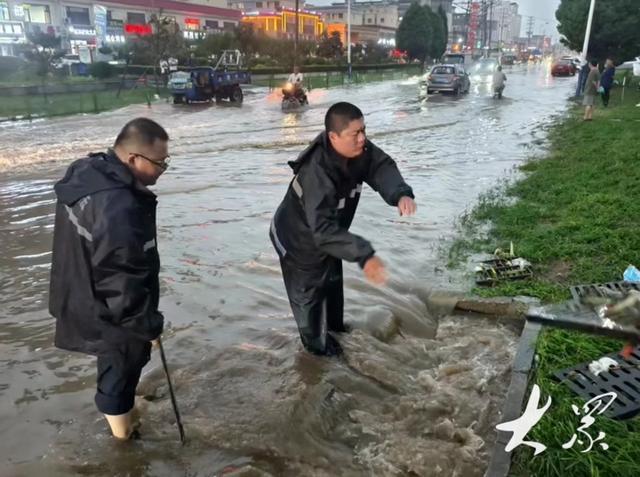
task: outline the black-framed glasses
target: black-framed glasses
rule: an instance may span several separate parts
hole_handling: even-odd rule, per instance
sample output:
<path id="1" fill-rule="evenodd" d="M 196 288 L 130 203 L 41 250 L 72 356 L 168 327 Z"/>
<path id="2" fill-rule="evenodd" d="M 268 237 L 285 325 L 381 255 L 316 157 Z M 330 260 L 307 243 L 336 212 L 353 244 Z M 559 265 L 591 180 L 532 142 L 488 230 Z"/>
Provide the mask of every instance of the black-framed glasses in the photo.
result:
<path id="1" fill-rule="evenodd" d="M 160 160 L 158 160 L 152 159 L 142 154 L 138 153 L 130 153 L 135 156 L 140 157 L 150 162 L 156 166 L 163 170 L 166 170 L 169 166 L 171 159 L 170 155 L 168 155 L 164 158 Z"/>

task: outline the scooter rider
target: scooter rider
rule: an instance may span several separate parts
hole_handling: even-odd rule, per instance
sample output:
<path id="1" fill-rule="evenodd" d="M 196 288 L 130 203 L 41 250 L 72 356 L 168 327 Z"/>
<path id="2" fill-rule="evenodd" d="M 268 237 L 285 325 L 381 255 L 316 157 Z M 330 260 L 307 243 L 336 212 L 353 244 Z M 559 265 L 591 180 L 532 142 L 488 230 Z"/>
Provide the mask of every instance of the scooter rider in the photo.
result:
<path id="1" fill-rule="evenodd" d="M 300 72 L 300 68 L 298 66 L 294 66 L 293 73 L 290 74 L 287 80 L 287 82 L 293 86 L 293 95 L 305 103 L 306 95 L 303 88 L 304 80 L 303 74 Z M 286 94 L 284 90 L 283 89 L 283 94 Z"/>
<path id="2" fill-rule="evenodd" d="M 506 75 L 502 70 L 502 66 L 498 66 L 496 70 L 493 75 L 492 84 L 493 82 L 494 95 L 497 95 L 498 97 L 502 97 L 502 93 L 505 87 L 505 83 L 507 79 Z"/>

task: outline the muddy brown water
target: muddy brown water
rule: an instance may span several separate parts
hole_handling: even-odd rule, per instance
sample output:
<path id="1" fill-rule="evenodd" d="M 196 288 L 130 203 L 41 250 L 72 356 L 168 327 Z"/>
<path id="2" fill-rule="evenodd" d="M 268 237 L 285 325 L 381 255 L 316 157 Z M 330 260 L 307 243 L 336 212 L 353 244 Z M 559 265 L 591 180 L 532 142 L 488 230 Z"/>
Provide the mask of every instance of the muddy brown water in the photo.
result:
<path id="1" fill-rule="evenodd" d="M 484 474 L 509 377 L 518 329 L 480 318 L 442 316 L 430 306 L 430 288 L 464 290 L 469 280 L 445 269 L 442 250 L 455 234 L 455 219 L 544 142 L 544 126 L 566 109 L 573 81 L 551 78 L 545 68 L 509 70 L 504 100 L 492 100 L 486 85 L 475 85 L 468 96 L 421 98 L 416 79 L 310 92 L 311 109 L 298 114 L 282 114 L 277 98 L 261 88 L 249 88 L 243 107 L 184 106 L 156 103 L 151 109 L 136 105 L 108 113 L 0 125 L 0 436 L 0 476 L 213 476 L 241 467 L 250 475 L 316 476 L 431 475 L 472 477 Z M 143 439 L 125 446 L 112 442 L 94 405 L 95 359 L 52 347 L 53 323 L 46 308 L 54 203 L 52 186 L 72 159 L 109 145 L 125 121 L 139 115 L 151 116 L 166 127 L 171 137 L 172 166 L 155 188 L 159 196 L 159 248 L 162 260 L 163 308 L 168 325 L 164 340 L 189 441 L 181 448 L 158 356 L 145 368 L 140 401 Z M 267 237 L 269 221 L 292 175 L 286 165 L 320 130 L 326 107 L 337 100 L 350 100 L 364 109 L 370 138 L 394 157 L 416 194 L 419 210 L 415 217 L 404 219 L 366 187 L 352 230 L 370 239 L 392 275 L 391 285 L 380 289 L 367 284 L 354 264 L 345 266 L 346 319 L 356 330 L 341 339 L 346 354 L 340 359 L 321 359 L 303 353 L 288 305 L 276 257 Z"/>

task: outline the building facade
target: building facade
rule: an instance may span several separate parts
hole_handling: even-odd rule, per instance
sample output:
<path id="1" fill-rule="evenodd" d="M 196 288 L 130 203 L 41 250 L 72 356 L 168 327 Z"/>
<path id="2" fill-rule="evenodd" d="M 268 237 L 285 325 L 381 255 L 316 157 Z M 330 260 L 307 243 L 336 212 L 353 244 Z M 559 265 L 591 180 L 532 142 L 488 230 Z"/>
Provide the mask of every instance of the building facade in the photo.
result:
<path id="1" fill-rule="evenodd" d="M 295 10 L 281 7 L 278 11 L 266 11 L 244 12 L 242 22 L 253 25 L 254 30 L 265 34 L 270 37 L 291 39 L 295 38 L 296 26 L 296 14 Z M 320 37 L 323 33 L 325 29 L 324 23 L 319 13 L 303 10 L 298 12 L 298 38 L 304 40 L 314 40 Z"/>
<path id="2" fill-rule="evenodd" d="M 97 3 L 87 0 L 36 0 L 32 3 L 25 3 L 19 0 L 0 0 L 0 42 L 2 55 L 13 55 L 17 53 L 17 45 L 25 42 L 27 33 L 40 31 L 60 37 L 63 48 L 76 54 L 86 50 L 92 51 L 101 46 L 116 47 L 125 43 L 128 39 L 151 34 L 152 30 L 149 21 L 152 15 L 160 15 L 173 19 L 182 31 L 186 40 L 195 40 L 210 34 L 232 29 L 240 23 L 242 16 L 240 11 L 228 8 L 225 0 L 199 0 L 193 2 L 166 0 L 156 0 L 152 2 L 145 0 L 113 0 Z"/>

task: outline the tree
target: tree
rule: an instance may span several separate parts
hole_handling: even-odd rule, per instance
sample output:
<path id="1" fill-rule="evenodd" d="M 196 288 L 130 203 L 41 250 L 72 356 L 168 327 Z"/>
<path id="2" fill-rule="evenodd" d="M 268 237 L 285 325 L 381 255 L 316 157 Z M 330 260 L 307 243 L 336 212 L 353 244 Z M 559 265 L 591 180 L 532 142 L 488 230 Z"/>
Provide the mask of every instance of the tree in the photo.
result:
<path id="1" fill-rule="evenodd" d="M 399 49 L 406 51 L 410 59 L 417 59 L 424 63 L 431 50 L 432 32 L 431 23 L 429 15 L 425 9 L 416 3 L 413 3 L 404 15 L 396 33 L 396 44 Z"/>
<path id="2" fill-rule="evenodd" d="M 250 58 L 259 50 L 260 39 L 255 33 L 253 25 L 248 23 L 240 23 L 235 30 L 235 35 L 238 41 L 239 49 Z"/>
<path id="3" fill-rule="evenodd" d="M 344 53 L 344 49 L 341 41 L 339 32 L 335 31 L 329 37 L 325 31 L 318 45 L 317 51 L 317 55 L 321 57 L 331 59 L 338 60 L 342 57 Z"/>
<path id="4" fill-rule="evenodd" d="M 443 23 L 440 15 L 434 13 L 430 7 L 426 6 L 424 8 L 429 18 L 431 29 L 431 38 L 429 51 L 429 55 L 433 58 L 440 58 L 446 49 L 447 40 L 445 36 Z"/>
<path id="5" fill-rule="evenodd" d="M 157 90 L 159 91 L 159 81 L 157 71 L 160 61 L 167 58 L 185 56 L 187 50 L 182 33 L 178 25 L 173 18 L 169 18 L 161 15 L 151 15 L 149 23 L 152 29 L 152 34 L 145 36 L 139 36 L 135 46 L 136 56 L 141 57 L 148 56 L 152 63 L 154 76 Z"/>
<path id="6" fill-rule="evenodd" d="M 25 58 L 36 64 L 36 74 L 41 77 L 43 95 L 46 98 L 45 82 L 47 77 L 52 70 L 54 61 L 64 55 L 64 52 L 60 50 L 61 39 L 52 34 L 45 33 L 41 31 L 36 31 L 27 34 L 28 44 L 24 52 Z"/>
<path id="7" fill-rule="evenodd" d="M 446 13 L 442 7 L 443 6 L 439 6 L 438 10 L 438 14 L 441 20 L 443 27 L 443 35 L 444 43 L 442 46 L 442 51 L 441 56 L 446 50 L 449 38 L 449 34 L 448 21 Z"/>
<path id="8" fill-rule="evenodd" d="M 640 28 L 638 28 L 638 20 L 640 16 L 640 2 L 636 0 L 608 0 L 596 2 L 588 51 L 588 56 L 602 61 L 608 57 L 618 61 L 623 61 L 631 59 L 640 53 Z M 590 0 L 562 0 L 556 12 L 556 18 L 559 22 L 558 30 L 564 37 L 560 41 L 573 50 L 582 51 L 590 3 Z"/>

